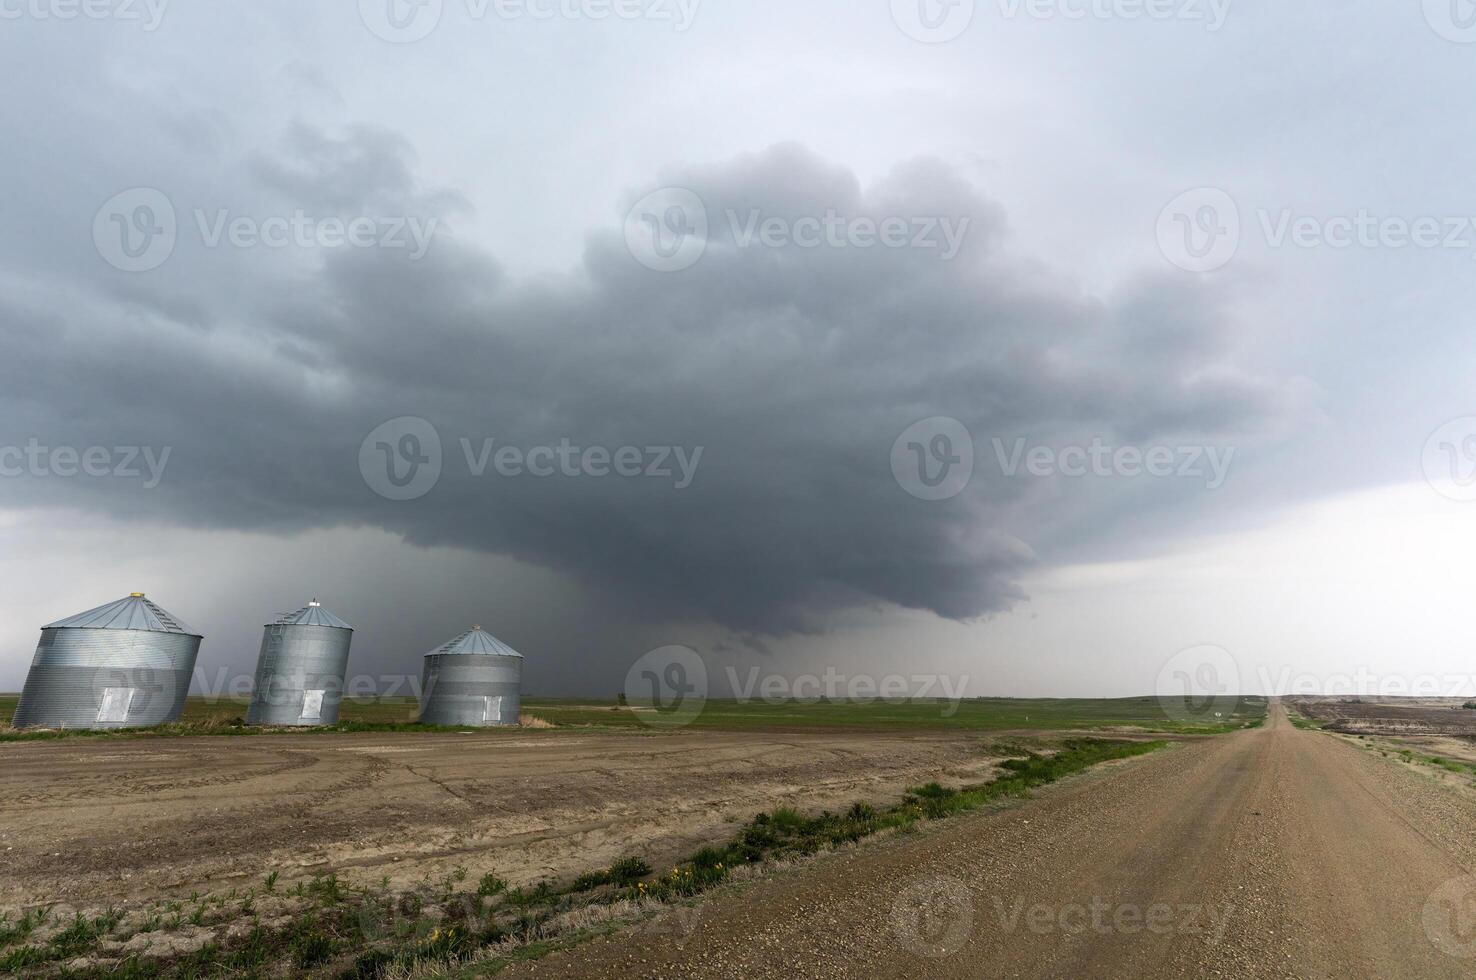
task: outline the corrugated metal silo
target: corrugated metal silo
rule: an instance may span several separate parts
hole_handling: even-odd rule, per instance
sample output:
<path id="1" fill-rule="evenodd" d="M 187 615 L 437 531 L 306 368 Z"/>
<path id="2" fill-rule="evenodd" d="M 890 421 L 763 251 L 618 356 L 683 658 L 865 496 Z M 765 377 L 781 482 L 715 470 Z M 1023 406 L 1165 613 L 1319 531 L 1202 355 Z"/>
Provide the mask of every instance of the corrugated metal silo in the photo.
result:
<path id="1" fill-rule="evenodd" d="M 182 713 L 202 637 L 139 592 L 44 627 L 12 722 L 13 726 L 91 729 L 143 727 L 177 721 Z"/>
<path id="2" fill-rule="evenodd" d="M 420 720 L 423 724 L 485 727 L 520 724 L 520 687 L 523 656 L 506 644 L 482 630 L 479 625 L 425 655 Z"/>
<path id="3" fill-rule="evenodd" d="M 331 726 L 338 721 L 353 630 L 347 623 L 325 610 L 315 598 L 306 606 L 265 626 L 247 723 L 253 725 L 290 726 Z"/>

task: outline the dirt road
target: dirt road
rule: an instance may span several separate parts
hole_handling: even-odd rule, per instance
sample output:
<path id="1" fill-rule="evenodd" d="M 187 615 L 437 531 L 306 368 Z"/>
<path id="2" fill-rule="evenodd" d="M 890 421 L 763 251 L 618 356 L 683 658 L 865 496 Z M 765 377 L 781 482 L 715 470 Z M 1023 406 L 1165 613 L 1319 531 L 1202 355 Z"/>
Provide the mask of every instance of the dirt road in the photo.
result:
<path id="1" fill-rule="evenodd" d="M 1402 978 L 1476 976 L 1476 881 L 1465 877 L 1476 864 L 1476 804 L 1471 797 L 1344 738 L 1292 728 L 1281 705 L 1274 705 L 1264 728 L 1186 744 L 1074 779 L 1044 791 L 1039 799 L 1009 810 L 957 818 L 917 835 L 902 836 L 828 857 L 814 865 L 729 891 L 689 910 L 666 914 L 637 933 L 612 936 L 502 973 L 501 978 L 756 978 L 1192 977 L 1221 976 Z"/>

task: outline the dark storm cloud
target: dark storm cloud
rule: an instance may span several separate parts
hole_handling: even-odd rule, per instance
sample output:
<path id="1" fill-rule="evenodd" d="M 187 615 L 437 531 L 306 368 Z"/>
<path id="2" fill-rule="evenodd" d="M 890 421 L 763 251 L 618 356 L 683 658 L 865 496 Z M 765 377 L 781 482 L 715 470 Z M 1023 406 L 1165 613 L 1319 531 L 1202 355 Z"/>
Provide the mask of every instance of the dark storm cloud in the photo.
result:
<path id="1" fill-rule="evenodd" d="M 987 465 L 990 438 L 1250 438 L 1283 423 L 1295 407 L 1272 381 L 1249 376 L 1229 361 L 1235 327 L 1226 297 L 1180 280 L 1131 283 L 1109 302 L 1082 294 L 1068 273 L 1010 256 L 1005 211 L 938 160 L 907 161 L 873 187 L 801 147 L 787 144 L 718 165 L 674 169 L 659 181 L 696 192 L 711 219 L 710 244 L 698 263 L 679 272 L 654 272 L 633 259 L 617 221 L 591 233 L 581 268 L 567 275 L 516 282 L 486 253 L 443 231 L 419 262 L 401 250 L 340 248 L 287 253 L 201 248 L 191 209 L 210 201 L 180 202 L 180 248 L 162 269 L 132 276 L 105 268 L 53 295 L 11 293 L 0 300 L 9 355 L 0 360 L 1 444 L 172 446 L 168 472 L 156 491 L 117 481 L 15 479 L 0 487 L 7 504 L 71 504 L 210 527 L 287 530 L 324 526 L 380 526 L 421 544 L 450 544 L 512 556 L 563 572 L 648 620 L 703 619 L 759 634 L 818 628 L 830 609 L 887 602 L 962 619 L 990 613 L 1021 597 L 1016 581 L 1052 528 L 1090 525 L 1091 495 L 1060 496 L 1048 482 L 1005 479 Z M 260 216 L 291 212 L 454 219 L 466 202 L 418 183 L 411 148 L 397 135 L 368 127 L 330 134 L 297 124 L 279 145 L 238 165 L 252 185 L 217 207 L 250 200 Z M 470 475 L 460 439 L 503 446 L 704 447 L 695 481 L 679 490 L 671 479 Z M 842 215 L 968 218 L 967 236 L 953 261 L 925 248 L 741 247 L 727 215 L 795 218 Z M 915 500 L 898 486 L 889 464 L 893 440 L 915 420 L 950 415 L 972 431 L 982 461 L 972 485 L 952 501 Z M 395 503 L 374 494 L 359 471 L 360 443 L 381 421 L 415 415 L 434 424 L 446 451 L 441 481 L 422 498 Z"/>

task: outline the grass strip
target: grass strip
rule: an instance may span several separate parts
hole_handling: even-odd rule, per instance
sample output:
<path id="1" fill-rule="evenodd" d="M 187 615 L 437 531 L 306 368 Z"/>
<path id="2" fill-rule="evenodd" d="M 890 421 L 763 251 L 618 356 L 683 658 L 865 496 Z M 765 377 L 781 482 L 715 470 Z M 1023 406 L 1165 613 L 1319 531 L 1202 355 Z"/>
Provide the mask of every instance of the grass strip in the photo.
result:
<path id="1" fill-rule="evenodd" d="M 0 958 L 0 971 L 70 978 L 135 977 L 195 978 L 282 975 L 378 980 L 410 971 L 469 965 L 480 972 L 566 945 L 579 935 L 607 933 L 615 918 L 695 896 L 725 882 L 736 868 L 817 853 L 867 838 L 883 830 L 912 830 L 922 822 L 947 818 L 1003 799 L 1023 797 L 1036 788 L 1104 762 L 1143 755 L 1169 744 L 1164 741 L 1069 739 L 1048 755 L 1012 744 L 994 779 L 953 789 L 935 782 L 910 789 L 898 804 L 880 809 L 859 801 L 843 812 L 808 816 L 784 807 L 757 814 L 726 845 L 705 847 L 658 877 L 644 859 L 631 855 L 560 888 L 546 881 L 529 888 L 512 888 L 490 872 L 468 886 L 464 868 L 418 892 L 389 893 L 387 878 L 378 890 L 349 888 L 334 875 L 321 876 L 283 893 L 301 901 L 288 927 L 263 927 L 252 902 L 277 891 L 276 874 L 268 876 L 263 887 L 207 915 L 212 926 L 245 919 L 253 927 L 213 941 L 189 954 L 161 957 L 135 954 L 119 959 L 98 949 L 104 939 L 120 940 L 117 913 L 78 919 L 42 943 L 33 937 L 44 913 L 0 925 L 9 947 Z M 69 968 L 80 956 L 93 959 Z M 208 914 L 191 915 L 192 925 Z"/>

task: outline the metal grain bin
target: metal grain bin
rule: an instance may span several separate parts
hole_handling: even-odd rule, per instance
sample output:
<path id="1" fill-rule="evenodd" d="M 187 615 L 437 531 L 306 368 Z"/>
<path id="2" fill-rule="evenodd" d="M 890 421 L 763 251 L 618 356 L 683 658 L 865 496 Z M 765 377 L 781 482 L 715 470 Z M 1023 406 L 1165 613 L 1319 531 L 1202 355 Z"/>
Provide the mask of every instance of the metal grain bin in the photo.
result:
<path id="1" fill-rule="evenodd" d="M 326 610 L 314 599 L 306 606 L 265 626 L 251 701 L 246 720 L 251 725 L 286 726 L 328 726 L 338 722 L 353 628 Z"/>
<path id="2" fill-rule="evenodd" d="M 487 727 L 520 724 L 520 687 L 523 656 L 506 644 L 482 630 L 480 626 L 474 627 L 426 655 L 422 685 L 420 721 L 425 724 Z"/>
<path id="3" fill-rule="evenodd" d="M 13 726 L 85 729 L 109 729 L 151 726 L 177 721 L 182 713 L 202 637 L 139 592 L 44 627 L 12 722 Z"/>

